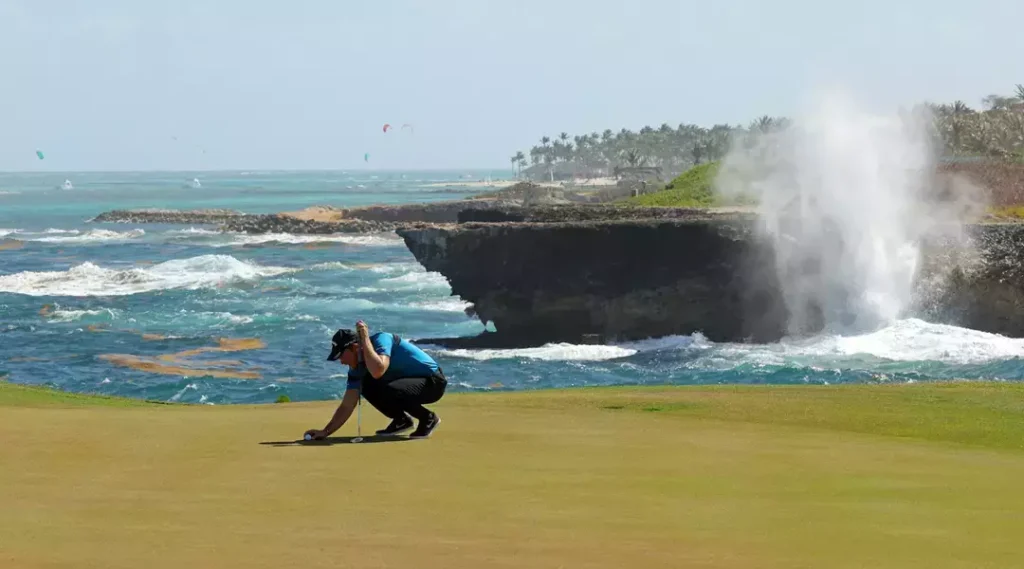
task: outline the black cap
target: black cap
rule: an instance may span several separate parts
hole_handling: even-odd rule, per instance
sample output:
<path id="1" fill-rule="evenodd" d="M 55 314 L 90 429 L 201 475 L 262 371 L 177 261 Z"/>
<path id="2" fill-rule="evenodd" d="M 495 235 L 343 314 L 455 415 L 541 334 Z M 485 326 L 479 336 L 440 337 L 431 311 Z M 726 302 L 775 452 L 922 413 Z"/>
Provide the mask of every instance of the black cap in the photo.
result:
<path id="1" fill-rule="evenodd" d="M 327 359 L 330 361 L 337 360 L 341 354 L 348 346 L 357 341 L 357 337 L 354 331 L 350 329 L 339 329 L 334 335 L 332 339 L 332 349 Z"/>

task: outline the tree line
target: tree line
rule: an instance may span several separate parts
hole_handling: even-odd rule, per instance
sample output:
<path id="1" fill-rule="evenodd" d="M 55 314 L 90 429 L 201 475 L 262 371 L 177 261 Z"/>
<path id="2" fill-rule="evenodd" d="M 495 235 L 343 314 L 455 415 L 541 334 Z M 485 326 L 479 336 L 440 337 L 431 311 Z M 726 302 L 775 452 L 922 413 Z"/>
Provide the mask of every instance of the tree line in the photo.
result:
<path id="1" fill-rule="evenodd" d="M 555 137 L 545 136 L 526 153 L 518 151 L 509 160 L 519 173 L 535 179 L 607 176 L 617 167 L 659 167 L 669 175 L 684 171 L 698 164 L 723 158 L 737 138 L 771 133 L 788 127 L 790 119 L 765 115 L 745 125 L 718 124 L 708 128 L 686 123 L 673 127 L 666 123 L 657 128 L 645 126 L 637 132 L 626 129 L 605 131 L 572 136 L 564 131 Z M 970 156 L 998 160 L 1024 160 L 1024 85 L 1018 83 L 1012 95 L 989 95 L 982 100 L 982 110 L 975 110 L 959 100 L 949 104 L 923 103 L 931 119 L 932 132 L 946 156 Z"/>

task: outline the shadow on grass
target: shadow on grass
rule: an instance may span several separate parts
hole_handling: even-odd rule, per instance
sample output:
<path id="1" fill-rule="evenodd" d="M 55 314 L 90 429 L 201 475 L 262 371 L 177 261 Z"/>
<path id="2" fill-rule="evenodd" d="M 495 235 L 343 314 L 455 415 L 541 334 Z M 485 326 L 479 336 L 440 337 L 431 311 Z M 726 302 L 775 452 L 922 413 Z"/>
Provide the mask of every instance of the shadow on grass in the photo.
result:
<path id="1" fill-rule="evenodd" d="M 322 440 L 314 440 L 308 441 L 302 440 L 280 441 L 269 441 L 259 442 L 260 445 L 277 447 L 294 446 L 318 447 L 327 446 L 331 446 L 341 444 L 363 444 L 382 443 L 399 442 L 415 440 L 407 437 L 389 436 L 370 436 L 362 437 L 362 441 L 354 442 L 358 437 L 345 436 L 343 437 L 328 437 Z"/>

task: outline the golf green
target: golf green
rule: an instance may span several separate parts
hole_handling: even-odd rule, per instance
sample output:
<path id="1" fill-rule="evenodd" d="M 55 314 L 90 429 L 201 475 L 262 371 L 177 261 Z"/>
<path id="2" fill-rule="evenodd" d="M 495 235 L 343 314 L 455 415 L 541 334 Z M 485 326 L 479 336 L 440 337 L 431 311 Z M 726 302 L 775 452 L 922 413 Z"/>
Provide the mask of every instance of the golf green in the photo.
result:
<path id="1" fill-rule="evenodd" d="M 1011 567 L 1019 564 L 1024 520 L 1024 389 L 1020 384 L 956 383 L 908 385 L 625 388 L 449 395 L 435 407 L 444 421 L 430 440 L 324 444 L 292 444 L 307 428 L 323 426 L 337 402 L 223 407 L 164 405 L 66 394 L 0 383 L 0 566 L 13 568 L 388 567 L 495 567 L 952 568 Z M 363 408 L 363 435 L 387 422 L 372 409 Z M 355 435 L 355 424 L 344 426 L 338 437 Z"/>

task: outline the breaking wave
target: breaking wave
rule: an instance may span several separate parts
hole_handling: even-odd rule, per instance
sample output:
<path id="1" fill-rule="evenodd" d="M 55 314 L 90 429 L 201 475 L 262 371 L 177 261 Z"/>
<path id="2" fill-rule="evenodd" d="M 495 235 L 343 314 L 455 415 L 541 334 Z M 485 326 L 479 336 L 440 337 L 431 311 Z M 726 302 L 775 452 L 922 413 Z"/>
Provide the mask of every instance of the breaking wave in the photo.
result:
<path id="1" fill-rule="evenodd" d="M 110 269 L 86 262 L 64 271 L 26 271 L 0 277 L 0 291 L 33 296 L 121 296 L 161 290 L 209 288 L 241 281 L 250 281 L 295 271 L 285 267 L 266 267 L 224 255 L 205 255 L 191 258 L 168 261 L 150 267 L 126 269 Z"/>

